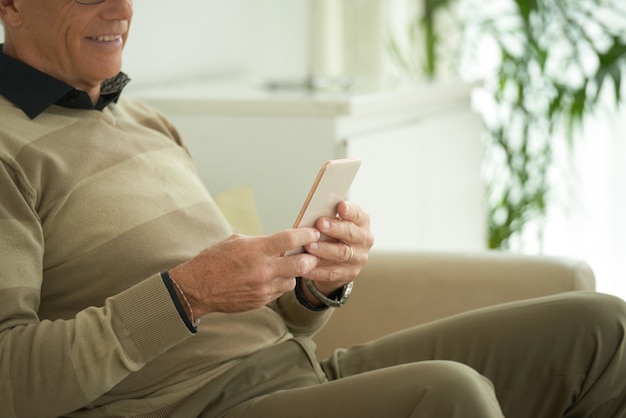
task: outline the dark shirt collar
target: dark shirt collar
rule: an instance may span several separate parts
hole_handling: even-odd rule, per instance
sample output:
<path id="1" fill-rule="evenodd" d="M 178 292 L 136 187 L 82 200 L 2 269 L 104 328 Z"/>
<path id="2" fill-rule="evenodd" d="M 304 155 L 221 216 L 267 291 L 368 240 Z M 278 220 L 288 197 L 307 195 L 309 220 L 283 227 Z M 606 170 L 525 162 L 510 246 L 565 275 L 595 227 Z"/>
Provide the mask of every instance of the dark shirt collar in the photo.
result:
<path id="1" fill-rule="evenodd" d="M 4 44 L 0 44 L 0 94 L 17 106 L 32 120 L 53 104 L 71 108 L 103 110 L 109 104 L 118 100 L 123 89 L 130 80 L 124 73 L 120 72 L 117 76 L 103 82 L 101 86 L 101 94 L 98 103 L 94 106 L 88 94 L 42 72 L 2 52 Z"/>

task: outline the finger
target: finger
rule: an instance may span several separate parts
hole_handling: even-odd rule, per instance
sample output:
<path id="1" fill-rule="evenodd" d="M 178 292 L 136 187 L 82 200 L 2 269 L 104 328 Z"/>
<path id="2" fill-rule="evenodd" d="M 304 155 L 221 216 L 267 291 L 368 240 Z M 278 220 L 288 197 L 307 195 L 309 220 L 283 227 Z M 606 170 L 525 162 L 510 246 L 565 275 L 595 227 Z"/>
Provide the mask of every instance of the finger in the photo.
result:
<path id="1" fill-rule="evenodd" d="M 312 254 L 322 259 L 338 263 L 344 263 L 357 261 L 357 249 L 351 245 L 344 242 L 333 243 L 320 241 L 321 242 L 316 242 L 306 247 L 308 253 Z"/>
<path id="2" fill-rule="evenodd" d="M 357 205 L 350 202 L 344 201 L 339 204 L 337 208 L 337 212 L 340 218 L 344 220 L 350 221 L 359 226 L 365 227 L 369 228 L 370 224 L 370 218 L 369 214 L 364 211 Z"/>
<path id="3" fill-rule="evenodd" d="M 370 228 L 370 216 L 358 206 L 348 202 L 342 202 L 338 207 L 339 218 L 322 218 L 316 223 L 316 227 L 319 228 L 322 233 L 352 246 L 354 250 L 361 249 L 367 249 L 371 248 L 374 242 L 374 238 Z"/>
<path id="4" fill-rule="evenodd" d="M 266 246 L 268 254 L 277 255 L 281 255 L 287 252 L 310 244 L 319 240 L 320 238 L 320 231 L 314 228 L 304 228 L 294 228 L 278 232 L 267 237 Z"/>
<path id="5" fill-rule="evenodd" d="M 362 227 L 349 220 L 326 218 L 320 218 L 315 225 L 323 234 L 339 241 L 353 245 L 358 245 L 364 241 L 364 237 L 367 230 L 366 227 Z"/>
<path id="6" fill-rule="evenodd" d="M 316 268 L 319 262 L 319 258 L 314 255 L 307 253 L 302 253 L 298 254 L 292 255 L 277 258 L 275 262 L 276 270 L 276 277 L 296 277 L 305 276 L 314 269 Z"/>
<path id="7" fill-rule="evenodd" d="M 360 268 L 351 264 L 342 263 L 344 264 L 334 264 L 319 266 L 308 274 L 306 277 L 320 284 L 318 287 L 320 290 L 325 289 L 334 289 L 351 281 L 356 280 L 360 271 Z"/>

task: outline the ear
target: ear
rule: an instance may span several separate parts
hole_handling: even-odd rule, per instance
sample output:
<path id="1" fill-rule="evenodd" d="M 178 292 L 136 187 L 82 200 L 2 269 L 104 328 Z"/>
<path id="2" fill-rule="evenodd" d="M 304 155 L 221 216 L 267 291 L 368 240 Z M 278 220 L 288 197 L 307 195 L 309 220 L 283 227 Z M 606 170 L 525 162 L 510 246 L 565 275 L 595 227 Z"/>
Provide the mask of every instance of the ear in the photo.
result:
<path id="1" fill-rule="evenodd" d="M 0 0 L 0 18 L 3 22 L 6 27 L 16 27 L 22 25 L 21 4 L 21 0 Z"/>

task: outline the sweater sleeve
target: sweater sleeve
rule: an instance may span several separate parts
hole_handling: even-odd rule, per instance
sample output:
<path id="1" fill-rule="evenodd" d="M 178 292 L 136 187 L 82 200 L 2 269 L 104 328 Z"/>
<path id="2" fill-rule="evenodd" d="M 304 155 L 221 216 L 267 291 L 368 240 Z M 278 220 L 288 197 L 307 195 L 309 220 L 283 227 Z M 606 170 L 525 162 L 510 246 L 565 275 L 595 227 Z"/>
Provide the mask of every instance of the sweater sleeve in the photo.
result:
<path id="1" fill-rule="evenodd" d="M 297 336 L 311 336 L 321 329 L 330 318 L 334 309 L 327 309 L 320 311 L 313 311 L 305 307 L 298 301 L 294 291 L 286 293 L 268 306 L 274 310 L 282 317 L 291 332 Z"/>
<path id="2" fill-rule="evenodd" d="M 20 175 L 5 162 L 0 162 L 0 169 L 0 295 L 0 403 L 3 417 L 56 417 L 80 408 L 105 393 L 132 372 L 141 368 L 149 361 L 192 335 L 180 317 L 163 282 L 158 274 L 145 280 L 121 293 L 107 299 L 104 306 L 87 308 L 68 320 L 39 320 L 38 313 L 43 276 L 43 261 L 44 241 L 42 229 L 29 188 L 20 179 Z"/>

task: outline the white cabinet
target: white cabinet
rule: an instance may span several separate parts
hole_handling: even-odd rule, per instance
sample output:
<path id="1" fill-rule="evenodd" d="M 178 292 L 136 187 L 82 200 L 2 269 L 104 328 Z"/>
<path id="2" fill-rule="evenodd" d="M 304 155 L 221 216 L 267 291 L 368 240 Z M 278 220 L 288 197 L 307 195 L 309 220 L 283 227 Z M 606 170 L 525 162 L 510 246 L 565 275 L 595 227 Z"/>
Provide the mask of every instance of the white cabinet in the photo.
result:
<path id="1" fill-rule="evenodd" d="M 178 128 L 196 160 L 200 175 L 211 192 L 216 193 L 242 185 L 252 186 L 265 231 L 269 233 L 290 227 L 321 164 L 327 159 L 353 156 L 362 158 L 363 162 L 349 198 L 370 212 L 378 249 L 428 249 L 471 250 L 484 248 L 486 231 L 481 176 L 481 119 L 470 110 L 470 86 L 456 84 L 357 94 L 327 94 L 292 91 L 273 92 L 261 89 L 243 88 L 238 84 L 224 85 L 191 82 L 159 88 L 133 91 L 133 95 L 142 98 L 163 111 Z"/>

